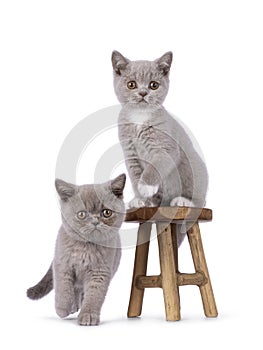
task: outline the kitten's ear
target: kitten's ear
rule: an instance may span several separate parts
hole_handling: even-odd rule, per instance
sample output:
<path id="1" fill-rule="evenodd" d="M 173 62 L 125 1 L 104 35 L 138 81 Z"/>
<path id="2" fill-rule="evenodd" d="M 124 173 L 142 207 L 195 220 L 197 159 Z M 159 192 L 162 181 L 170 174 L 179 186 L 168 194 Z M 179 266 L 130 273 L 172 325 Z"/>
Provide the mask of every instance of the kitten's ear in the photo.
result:
<path id="1" fill-rule="evenodd" d="M 164 75 L 167 75 L 169 73 L 172 62 L 173 55 L 172 52 L 167 52 L 161 57 L 154 61 L 158 64 L 160 70 L 162 71 Z"/>
<path id="2" fill-rule="evenodd" d="M 75 194 L 76 190 L 76 186 L 59 179 L 56 179 L 55 182 L 55 186 L 58 193 L 61 199 L 61 200 L 66 201 Z"/>
<path id="3" fill-rule="evenodd" d="M 126 175 L 124 174 L 122 174 L 110 182 L 111 189 L 113 193 L 116 197 L 121 198 L 123 197 L 123 192 L 126 180 Z"/>
<path id="4" fill-rule="evenodd" d="M 121 75 L 121 70 L 123 70 L 125 69 L 127 65 L 130 61 L 126 58 L 120 53 L 117 51 L 113 51 L 111 61 L 112 59 L 112 65 L 115 73 L 119 75 Z"/>

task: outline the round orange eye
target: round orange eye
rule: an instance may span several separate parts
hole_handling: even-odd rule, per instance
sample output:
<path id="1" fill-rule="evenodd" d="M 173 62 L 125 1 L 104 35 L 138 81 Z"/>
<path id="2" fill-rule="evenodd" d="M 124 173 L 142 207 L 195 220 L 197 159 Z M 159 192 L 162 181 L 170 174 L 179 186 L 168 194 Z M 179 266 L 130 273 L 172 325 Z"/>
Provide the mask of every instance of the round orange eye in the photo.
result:
<path id="1" fill-rule="evenodd" d="M 103 217 L 108 218 L 112 215 L 113 211 L 112 213 L 112 210 L 108 209 L 104 209 L 103 211 L 102 209 L 102 213 Z"/>
<path id="2" fill-rule="evenodd" d="M 152 81 L 151 83 L 150 81 L 149 88 L 153 90 L 154 90 L 158 89 L 159 85 L 159 83 L 154 81 Z"/>
<path id="3" fill-rule="evenodd" d="M 85 211 L 79 211 L 77 214 L 78 219 L 82 220 L 86 219 L 87 215 L 87 212 Z"/>
<path id="4" fill-rule="evenodd" d="M 135 81 L 130 81 L 127 83 L 127 87 L 130 89 L 135 89 L 137 86 Z"/>

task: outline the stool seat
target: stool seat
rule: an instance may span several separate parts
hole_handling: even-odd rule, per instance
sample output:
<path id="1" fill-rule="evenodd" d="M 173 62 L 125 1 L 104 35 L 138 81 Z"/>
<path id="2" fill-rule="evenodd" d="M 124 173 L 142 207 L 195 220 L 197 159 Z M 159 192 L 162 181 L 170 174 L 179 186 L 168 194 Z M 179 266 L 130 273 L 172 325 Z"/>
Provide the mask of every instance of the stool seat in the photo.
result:
<path id="1" fill-rule="evenodd" d="M 212 221 L 212 210 L 207 208 L 185 207 L 142 207 L 137 209 L 131 209 L 127 210 L 126 215 L 125 222 L 137 222 L 141 223 L 146 222 L 175 222 L 180 223 L 180 221 L 190 221 L 190 222 L 198 220 L 199 221 Z"/>
<path id="2" fill-rule="evenodd" d="M 207 317 L 215 317 L 218 315 L 210 278 L 206 262 L 198 222 L 212 221 L 212 210 L 205 208 L 181 207 L 141 207 L 141 208 L 127 210 L 125 222 L 138 222 L 139 226 L 136 247 L 130 299 L 128 310 L 128 317 L 136 317 L 141 315 L 144 292 L 145 288 L 162 288 L 163 292 L 166 316 L 166 321 L 177 321 L 181 319 L 180 310 L 180 305 L 179 286 L 192 285 L 197 285 L 200 291 L 203 304 L 204 312 Z M 183 273 L 179 272 L 178 263 L 178 251 L 177 236 L 178 226 L 186 222 L 187 234 L 191 252 L 195 269 L 195 273 Z M 160 267 L 161 273 L 156 276 L 147 276 L 147 264 L 152 224 L 156 224 L 159 252 Z"/>

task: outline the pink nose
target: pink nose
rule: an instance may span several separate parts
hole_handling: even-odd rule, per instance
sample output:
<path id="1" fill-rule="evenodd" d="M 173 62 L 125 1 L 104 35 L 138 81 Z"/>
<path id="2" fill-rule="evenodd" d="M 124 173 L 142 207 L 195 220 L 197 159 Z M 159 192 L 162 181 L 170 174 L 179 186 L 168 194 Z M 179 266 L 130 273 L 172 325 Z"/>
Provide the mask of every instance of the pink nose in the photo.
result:
<path id="1" fill-rule="evenodd" d="M 147 91 L 143 90 L 138 93 L 143 97 L 145 97 L 147 95 Z"/>

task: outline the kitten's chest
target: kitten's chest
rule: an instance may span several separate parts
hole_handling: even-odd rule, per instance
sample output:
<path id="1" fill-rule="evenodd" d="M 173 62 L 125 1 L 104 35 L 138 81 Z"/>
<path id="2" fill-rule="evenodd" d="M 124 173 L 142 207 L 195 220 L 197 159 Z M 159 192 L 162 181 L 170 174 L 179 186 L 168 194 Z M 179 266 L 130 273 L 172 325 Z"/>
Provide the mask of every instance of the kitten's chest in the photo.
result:
<path id="1" fill-rule="evenodd" d="M 129 115 L 128 123 L 120 126 L 122 137 L 123 139 L 127 138 L 135 140 L 140 140 L 143 142 L 147 140 L 154 139 L 159 140 L 155 138 L 160 130 L 154 121 L 153 122 L 152 115 L 149 113 L 140 111 L 142 112 L 138 113 L 140 112 L 134 113 Z"/>
<path id="2" fill-rule="evenodd" d="M 145 110 L 141 110 L 137 109 L 139 110 L 133 110 L 129 112 L 128 117 L 129 122 L 134 124 L 140 126 L 144 125 L 146 123 L 150 123 L 150 122 L 152 118 L 152 113 L 149 111 Z"/>
<path id="3" fill-rule="evenodd" d="M 68 255 L 68 262 L 70 266 L 74 269 L 76 275 L 79 275 L 90 270 L 93 270 L 98 268 L 103 265 L 104 261 L 103 255 L 98 249 L 97 250 L 95 245 L 91 244 L 76 244 L 71 250 L 69 254 Z"/>
<path id="4" fill-rule="evenodd" d="M 163 116 L 162 111 L 156 112 L 149 110 L 129 109 L 131 110 L 126 110 L 120 114 L 119 123 L 119 136 L 120 140 L 123 144 L 125 149 L 135 148 L 138 155 L 144 158 L 149 156 L 149 151 L 157 149 L 158 150 L 162 148 L 166 149 L 167 139 L 166 135 L 168 135 L 167 130 L 167 125 Z"/>

